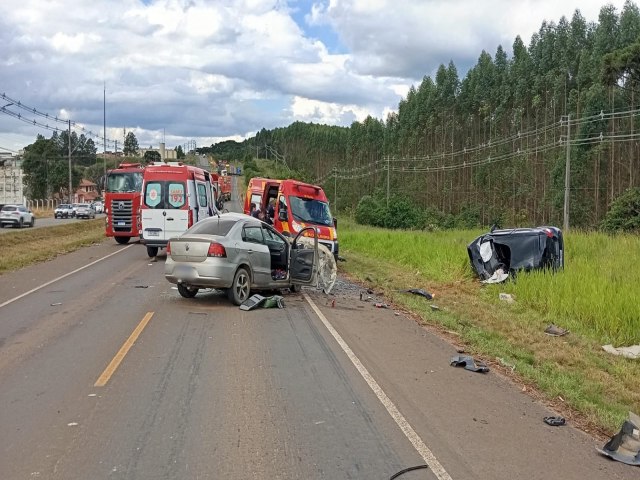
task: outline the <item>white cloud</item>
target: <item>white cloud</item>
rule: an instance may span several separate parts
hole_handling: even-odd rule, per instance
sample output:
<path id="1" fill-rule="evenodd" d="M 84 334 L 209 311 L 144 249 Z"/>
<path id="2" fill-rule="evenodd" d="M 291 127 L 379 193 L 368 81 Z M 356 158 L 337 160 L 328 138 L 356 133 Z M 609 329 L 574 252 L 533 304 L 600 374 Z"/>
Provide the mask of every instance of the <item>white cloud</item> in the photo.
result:
<path id="1" fill-rule="evenodd" d="M 95 131 L 102 132 L 102 89 L 106 81 L 108 133 L 121 141 L 123 128 L 134 129 L 141 144 L 154 143 L 164 134 L 170 147 L 195 138 L 202 145 L 215 139 L 242 138 L 257 130 L 287 125 L 297 120 L 346 125 L 370 115 L 381 119 L 394 110 L 409 88 L 453 58 L 461 77 L 484 49 L 493 53 L 499 43 L 508 51 L 517 33 L 528 43 L 531 34 L 538 30 L 543 19 L 555 21 L 579 8 L 587 20 L 595 21 L 603 0 L 525 0 L 516 2 L 504 0 L 313 0 L 153 0 L 148 5 L 138 0 L 94 0 L 86 3 L 73 0 L 3 0 L 3 14 L 0 18 L 0 65 L 4 93 L 52 115 L 65 113 Z M 37 133 L 50 133 L 0 114 L 0 147 L 19 148 L 33 141 Z M 620 10 L 625 0 L 614 0 L 613 4 Z"/>

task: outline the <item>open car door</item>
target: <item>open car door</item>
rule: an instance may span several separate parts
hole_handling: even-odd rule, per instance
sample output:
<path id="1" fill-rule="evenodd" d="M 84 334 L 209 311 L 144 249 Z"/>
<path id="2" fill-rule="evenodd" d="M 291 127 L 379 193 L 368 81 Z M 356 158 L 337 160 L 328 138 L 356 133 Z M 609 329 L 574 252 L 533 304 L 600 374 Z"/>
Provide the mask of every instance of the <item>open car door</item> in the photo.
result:
<path id="1" fill-rule="evenodd" d="M 317 279 L 319 251 L 318 250 L 318 239 L 316 230 L 312 227 L 306 227 L 299 232 L 291 243 L 289 265 L 289 270 L 291 283 L 297 285 L 308 285 L 314 283 Z M 303 235 L 309 232 L 313 232 L 313 239 Z"/>

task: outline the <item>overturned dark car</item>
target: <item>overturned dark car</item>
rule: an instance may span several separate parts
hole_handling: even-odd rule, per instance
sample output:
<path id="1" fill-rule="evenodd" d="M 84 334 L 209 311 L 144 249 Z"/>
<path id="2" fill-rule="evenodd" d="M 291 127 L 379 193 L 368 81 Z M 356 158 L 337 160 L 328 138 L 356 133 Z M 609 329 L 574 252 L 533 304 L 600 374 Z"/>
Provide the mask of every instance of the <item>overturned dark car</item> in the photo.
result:
<path id="1" fill-rule="evenodd" d="M 484 283 L 498 283 L 513 275 L 520 270 L 546 269 L 554 271 L 564 268 L 564 244 L 562 232 L 559 228 L 546 226 L 532 228 L 522 228 L 494 230 L 477 238 L 470 243 L 467 248 L 472 268 Z"/>

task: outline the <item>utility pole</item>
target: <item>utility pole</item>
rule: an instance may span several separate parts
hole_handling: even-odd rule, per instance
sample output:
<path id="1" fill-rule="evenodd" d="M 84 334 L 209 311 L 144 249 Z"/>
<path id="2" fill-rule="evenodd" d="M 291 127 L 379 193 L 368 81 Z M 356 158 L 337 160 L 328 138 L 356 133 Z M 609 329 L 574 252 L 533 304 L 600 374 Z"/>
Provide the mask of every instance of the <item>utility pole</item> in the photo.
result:
<path id="1" fill-rule="evenodd" d="M 69 203 L 73 203 L 72 194 L 72 173 L 71 150 L 72 152 L 71 145 L 71 121 L 69 118 L 68 123 L 68 163 L 69 173 L 68 177 L 69 185 Z"/>
<path id="2" fill-rule="evenodd" d="M 334 166 L 334 213 L 337 214 L 337 170 Z"/>
<path id="3" fill-rule="evenodd" d="M 103 162 L 104 174 L 106 177 L 106 81 L 103 85 Z"/>
<path id="4" fill-rule="evenodd" d="M 387 158 L 387 191 L 386 198 L 387 208 L 389 205 L 390 185 L 390 155 L 388 155 Z"/>
<path id="5" fill-rule="evenodd" d="M 564 219 L 563 224 L 563 228 L 565 232 L 569 230 L 569 206 L 570 184 L 570 117 L 570 113 L 567 116 L 567 129 L 566 152 L 565 177 L 564 207 L 564 211 L 563 213 Z"/>

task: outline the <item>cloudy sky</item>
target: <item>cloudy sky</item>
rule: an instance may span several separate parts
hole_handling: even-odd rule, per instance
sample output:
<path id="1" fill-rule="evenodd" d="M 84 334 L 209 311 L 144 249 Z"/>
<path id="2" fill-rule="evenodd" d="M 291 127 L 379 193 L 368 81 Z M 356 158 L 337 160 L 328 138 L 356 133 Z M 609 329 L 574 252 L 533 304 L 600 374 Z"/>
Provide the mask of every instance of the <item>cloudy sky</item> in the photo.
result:
<path id="1" fill-rule="evenodd" d="M 287 126 L 296 120 L 346 126 L 369 115 L 383 119 L 393 110 L 412 84 L 418 85 L 424 75 L 433 76 L 439 65 L 453 60 L 462 78 L 483 49 L 493 54 L 500 43 L 508 52 L 518 33 L 526 43 L 544 20 L 558 21 L 562 14 L 570 18 L 577 7 L 588 21 L 596 21 L 601 6 L 611 2 L 620 12 L 625 0 L 361 0 L 2 0 L 3 12 L 0 18 L 0 92 L 7 96 L 2 106 L 15 100 L 40 112 L 71 120 L 102 137 L 103 125 L 103 89 L 106 84 L 106 138 L 117 141 L 121 150 L 124 131 L 134 131 L 141 147 L 156 146 L 164 139 L 168 149 L 194 140 L 199 147 L 230 138 L 241 140 L 261 129 Z M 52 132 L 23 120 L 52 124 L 56 123 L 12 105 L 5 109 L 22 115 L 23 122 L 0 111 L 0 151 L 17 150 L 33 142 L 38 132 L 49 138 Z"/>

